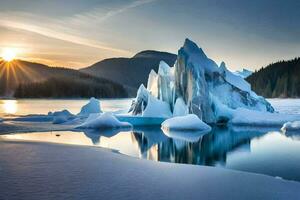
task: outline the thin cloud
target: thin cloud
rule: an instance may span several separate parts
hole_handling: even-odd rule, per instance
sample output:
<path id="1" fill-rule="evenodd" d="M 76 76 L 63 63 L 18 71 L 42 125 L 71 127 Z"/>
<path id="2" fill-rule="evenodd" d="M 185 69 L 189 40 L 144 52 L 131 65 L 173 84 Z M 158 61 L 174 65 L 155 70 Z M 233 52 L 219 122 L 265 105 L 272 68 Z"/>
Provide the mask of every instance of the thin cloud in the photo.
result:
<path id="1" fill-rule="evenodd" d="M 76 15 L 72 17 L 67 18 L 60 20 L 55 19 L 47 18 L 43 16 L 37 16 L 29 13 L 17 12 L 10 13 L 6 12 L 0 14 L 0 26 L 23 30 L 30 32 L 36 33 L 44 36 L 61 40 L 77 44 L 100 49 L 108 51 L 115 52 L 124 55 L 129 55 L 132 53 L 127 50 L 116 48 L 111 47 L 100 42 L 99 41 L 85 38 L 82 35 L 82 30 L 80 25 L 88 24 L 93 21 L 99 23 L 103 22 L 114 16 L 127 11 L 134 8 L 153 2 L 158 0 L 138 0 L 126 5 L 110 10 L 103 14 L 103 12 L 98 12 L 102 9 L 98 8 L 91 11 Z M 10 19 L 12 15 L 16 19 Z M 35 19 L 39 19 L 38 21 Z"/>

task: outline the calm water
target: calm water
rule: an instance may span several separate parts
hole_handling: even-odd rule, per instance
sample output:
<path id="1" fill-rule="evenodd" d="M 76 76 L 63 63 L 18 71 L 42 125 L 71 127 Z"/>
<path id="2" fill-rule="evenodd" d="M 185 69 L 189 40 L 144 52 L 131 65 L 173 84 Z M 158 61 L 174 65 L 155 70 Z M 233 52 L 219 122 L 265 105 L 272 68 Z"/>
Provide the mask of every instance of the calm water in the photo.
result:
<path id="1" fill-rule="evenodd" d="M 166 133 L 162 132 L 159 126 L 149 128 L 141 128 L 126 132 L 110 131 L 97 131 L 73 132 L 69 131 L 59 132 L 34 133 L 1 135 L 0 139 L 28 140 L 32 141 L 94 146 L 107 148 L 116 150 L 121 153 L 135 157 L 158 161 L 214 166 L 264 174 L 280 177 L 287 179 L 300 181 L 300 133 L 295 132 L 293 133 L 283 134 L 277 130 L 272 131 L 263 129 L 243 130 L 235 128 L 218 127 L 214 127 L 212 132 L 205 134 L 197 135 L 184 132 Z M 75 113 L 79 112 L 80 107 L 86 103 L 86 100 L 23 100 L 10 103 L 15 106 L 7 106 L 8 103 L 2 100 L 0 112 L 3 116 L 9 114 L 22 115 L 33 113 L 45 113 L 66 108 Z M 269 100 L 279 112 L 292 113 L 300 113 L 300 99 L 294 99 L 282 100 L 278 99 Z M 106 111 L 126 110 L 130 104 L 131 100 L 105 100 L 101 101 L 102 109 Z"/>

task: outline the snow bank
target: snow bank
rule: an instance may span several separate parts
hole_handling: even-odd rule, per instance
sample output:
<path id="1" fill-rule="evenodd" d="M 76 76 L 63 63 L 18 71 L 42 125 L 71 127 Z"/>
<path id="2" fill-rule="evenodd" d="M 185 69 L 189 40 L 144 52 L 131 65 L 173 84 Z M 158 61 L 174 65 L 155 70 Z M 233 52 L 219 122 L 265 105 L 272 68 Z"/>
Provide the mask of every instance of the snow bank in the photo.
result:
<path id="1" fill-rule="evenodd" d="M 207 130 L 210 131 L 211 129 L 211 127 L 198 118 L 195 114 L 187 114 L 189 115 L 175 117 L 168 119 L 162 123 L 162 129 L 169 130 L 180 130 L 199 131 L 203 131 Z"/>
<path id="2" fill-rule="evenodd" d="M 105 113 L 101 114 L 93 114 L 89 116 L 85 122 L 77 127 L 78 128 L 91 128 L 95 129 L 106 128 L 114 128 L 127 127 L 131 127 L 131 124 L 130 124 L 126 122 L 120 122 L 115 116 L 110 113 Z"/>
<path id="3" fill-rule="evenodd" d="M 300 115 L 293 114 L 273 113 L 258 111 L 250 110 L 243 108 L 239 108 L 234 111 L 234 112 L 232 120 L 229 122 L 234 125 L 241 125 L 262 126 L 281 126 L 285 123 L 291 121 L 295 121 L 300 120 Z"/>
<path id="4" fill-rule="evenodd" d="M 192 200 L 201 198 L 204 199 L 228 199 L 233 200 L 237 199 L 241 200 L 256 199 L 299 199 L 300 193 L 300 182 L 288 181 L 268 176 L 225 169 L 221 168 L 148 161 L 129 157 L 100 148 L 91 148 L 68 145 L 63 145 L 32 143 L 17 143 L 3 142 L 0 146 L 0 160 L 1 166 L 0 181 L 5 187 L 10 189 L 3 190 L 0 194 L 0 199 L 66 199 L 67 196 L 70 199 L 137 199 L 150 200 L 157 199 L 161 200 L 172 199 L 187 199 Z M 38 156 L 28 156 L 38 152 Z M 16 166 L 13 172 L 11 166 Z M 29 185 L 27 180 L 31 180 Z M 10 174 L 9 179 L 6 175 Z"/>
<path id="5" fill-rule="evenodd" d="M 282 126 L 281 130 L 284 131 L 300 131 L 300 121 L 294 121 L 292 122 L 287 122 Z"/>
<path id="6" fill-rule="evenodd" d="M 102 112 L 100 106 L 100 101 L 96 99 L 93 97 L 92 97 L 87 104 L 82 107 L 80 113 L 77 114 L 80 116 L 87 116 L 92 113 L 100 113 Z"/>

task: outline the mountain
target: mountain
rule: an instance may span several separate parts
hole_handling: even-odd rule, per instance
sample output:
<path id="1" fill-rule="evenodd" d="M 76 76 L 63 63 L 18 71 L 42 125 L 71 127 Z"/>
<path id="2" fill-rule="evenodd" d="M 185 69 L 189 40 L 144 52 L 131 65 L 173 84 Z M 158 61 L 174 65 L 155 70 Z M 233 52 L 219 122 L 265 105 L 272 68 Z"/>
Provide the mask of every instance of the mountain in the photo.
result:
<path id="1" fill-rule="evenodd" d="M 165 61 L 168 65 L 173 66 L 176 60 L 177 55 L 165 52 L 154 51 L 150 50 L 146 50 L 138 53 L 131 58 L 112 58 L 103 60 L 88 67 L 80 70 L 89 74 L 104 78 L 108 78 L 113 81 L 121 84 L 126 87 L 128 91 L 130 91 L 131 95 L 135 95 L 135 93 L 140 84 L 146 84 L 147 78 L 148 80 L 148 75 L 152 69 L 156 71 L 158 70 L 158 65 L 161 60 Z"/>
<path id="2" fill-rule="evenodd" d="M 10 62 L 0 61 L 0 96 L 4 96 L 29 97 L 88 97 L 92 96 L 99 97 L 127 97 L 127 93 L 123 86 L 106 79 L 92 76 L 93 75 L 86 74 L 77 70 L 55 67 L 51 67 L 41 64 L 19 60 L 15 60 Z"/>
<path id="3" fill-rule="evenodd" d="M 249 70 L 245 69 L 241 70 L 243 71 L 235 71 L 234 74 L 239 76 L 245 79 L 246 78 L 250 76 L 253 72 Z"/>
<path id="4" fill-rule="evenodd" d="M 255 72 L 250 76 L 246 79 L 251 85 L 253 90 L 258 94 L 262 96 L 270 98 L 281 97 L 291 97 L 293 98 L 300 97 L 300 57 L 294 59 L 286 61 L 282 61 L 271 64 L 266 67 L 261 68 L 260 70 Z"/>

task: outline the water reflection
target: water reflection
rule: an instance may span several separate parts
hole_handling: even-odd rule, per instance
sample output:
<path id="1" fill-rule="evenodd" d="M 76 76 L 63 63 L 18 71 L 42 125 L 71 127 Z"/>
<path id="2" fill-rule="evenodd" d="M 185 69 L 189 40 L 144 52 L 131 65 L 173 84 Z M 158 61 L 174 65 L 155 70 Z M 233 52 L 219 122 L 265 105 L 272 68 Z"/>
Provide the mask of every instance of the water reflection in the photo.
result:
<path id="1" fill-rule="evenodd" d="M 210 133 L 199 133 L 194 135 L 187 133 L 185 138 L 185 132 L 169 133 L 164 134 L 160 127 L 147 127 L 145 128 L 139 128 L 132 131 L 124 130 L 85 130 L 82 132 L 59 132 L 37 133 L 6 135 L 0 135 L 0 139 L 21 140 L 26 140 L 42 142 L 50 142 L 81 145 L 96 146 L 117 150 L 121 153 L 135 157 L 158 161 L 214 166 L 222 166 L 228 168 L 272 175 L 295 180 L 300 180 L 300 172 L 298 173 L 300 166 L 300 144 L 298 137 L 300 133 L 290 133 L 270 132 L 266 129 L 254 129 L 218 127 L 214 127 Z M 288 168 L 292 170 L 285 170 Z"/>

